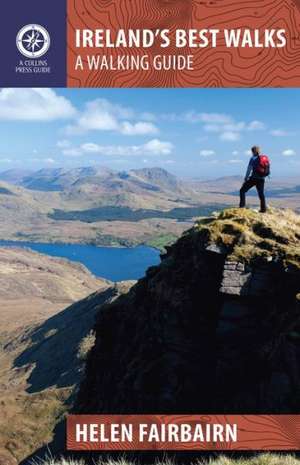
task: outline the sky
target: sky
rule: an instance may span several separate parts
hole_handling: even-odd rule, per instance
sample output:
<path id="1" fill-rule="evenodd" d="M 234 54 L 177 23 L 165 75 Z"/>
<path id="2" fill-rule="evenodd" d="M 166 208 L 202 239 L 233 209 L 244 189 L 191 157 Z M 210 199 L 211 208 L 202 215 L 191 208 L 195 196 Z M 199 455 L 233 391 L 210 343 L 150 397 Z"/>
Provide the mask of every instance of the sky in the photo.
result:
<path id="1" fill-rule="evenodd" d="M 299 118 L 300 98 L 300 89 L 29 89 L 0 89 L 0 171 L 11 169 L 33 169 L 101 165 L 120 171 L 136 168 L 159 166 L 181 177 L 208 178 L 244 174 L 250 155 L 250 148 L 254 145 L 261 145 L 263 153 L 269 155 L 273 177 L 292 176 L 300 173 L 300 122 Z"/>

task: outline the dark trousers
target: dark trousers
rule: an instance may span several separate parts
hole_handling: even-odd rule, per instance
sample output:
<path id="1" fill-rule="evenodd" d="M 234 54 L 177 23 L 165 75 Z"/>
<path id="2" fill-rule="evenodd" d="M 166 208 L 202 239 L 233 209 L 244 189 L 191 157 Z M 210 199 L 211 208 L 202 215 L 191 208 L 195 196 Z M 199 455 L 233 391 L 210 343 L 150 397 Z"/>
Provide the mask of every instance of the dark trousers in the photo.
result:
<path id="1" fill-rule="evenodd" d="M 255 186 L 260 200 L 260 208 L 262 212 L 266 212 L 266 204 L 264 192 L 265 179 L 258 179 L 250 177 L 247 181 L 245 181 L 240 190 L 240 206 L 241 208 L 245 207 L 246 203 L 246 192 L 248 192 L 251 188 Z"/>

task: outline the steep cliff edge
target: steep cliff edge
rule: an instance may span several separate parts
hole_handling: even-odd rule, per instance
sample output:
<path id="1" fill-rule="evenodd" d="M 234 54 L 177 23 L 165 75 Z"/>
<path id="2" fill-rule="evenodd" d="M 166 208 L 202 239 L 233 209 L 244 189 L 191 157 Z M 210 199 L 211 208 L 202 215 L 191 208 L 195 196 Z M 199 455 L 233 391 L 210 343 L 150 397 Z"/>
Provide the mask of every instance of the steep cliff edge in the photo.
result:
<path id="1" fill-rule="evenodd" d="M 145 278 L 140 280 L 127 294 L 100 310 L 96 325 L 96 341 L 88 359 L 85 379 L 81 386 L 75 410 L 82 413 L 179 413 L 220 412 L 245 413 L 300 412 L 300 375 L 299 371 L 300 353 L 300 256 L 300 217 L 291 211 L 273 209 L 263 215 L 251 210 L 228 209 L 213 217 L 200 220 L 173 245 L 162 258 L 161 265 L 149 269 Z"/>

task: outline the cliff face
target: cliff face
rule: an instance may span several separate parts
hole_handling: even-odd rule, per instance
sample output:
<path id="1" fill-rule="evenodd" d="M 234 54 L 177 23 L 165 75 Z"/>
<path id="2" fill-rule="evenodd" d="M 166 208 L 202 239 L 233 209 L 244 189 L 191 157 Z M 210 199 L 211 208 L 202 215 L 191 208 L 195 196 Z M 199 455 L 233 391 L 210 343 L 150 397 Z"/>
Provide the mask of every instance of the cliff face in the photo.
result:
<path id="1" fill-rule="evenodd" d="M 173 245 L 162 258 L 161 264 L 148 270 L 146 277 L 138 282 L 127 295 L 122 296 L 113 303 L 100 310 L 96 325 L 96 341 L 88 359 L 85 379 L 81 386 L 75 410 L 82 413 L 181 413 L 217 412 L 246 413 L 295 412 L 300 410 L 300 375 L 299 371 L 300 353 L 300 307 L 297 295 L 300 289 L 300 217 L 291 212 L 274 210 L 264 215 L 248 210 L 229 209 L 217 216 L 200 221 Z"/>

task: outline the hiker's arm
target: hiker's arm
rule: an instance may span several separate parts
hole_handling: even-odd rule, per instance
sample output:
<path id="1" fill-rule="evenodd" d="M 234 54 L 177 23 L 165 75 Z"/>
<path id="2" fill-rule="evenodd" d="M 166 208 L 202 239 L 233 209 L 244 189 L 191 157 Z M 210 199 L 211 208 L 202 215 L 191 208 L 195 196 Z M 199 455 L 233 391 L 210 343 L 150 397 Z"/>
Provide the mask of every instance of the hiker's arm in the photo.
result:
<path id="1" fill-rule="evenodd" d="M 246 181 L 249 177 L 252 171 L 252 160 L 250 159 L 247 169 L 245 177 L 245 179 Z"/>

